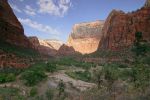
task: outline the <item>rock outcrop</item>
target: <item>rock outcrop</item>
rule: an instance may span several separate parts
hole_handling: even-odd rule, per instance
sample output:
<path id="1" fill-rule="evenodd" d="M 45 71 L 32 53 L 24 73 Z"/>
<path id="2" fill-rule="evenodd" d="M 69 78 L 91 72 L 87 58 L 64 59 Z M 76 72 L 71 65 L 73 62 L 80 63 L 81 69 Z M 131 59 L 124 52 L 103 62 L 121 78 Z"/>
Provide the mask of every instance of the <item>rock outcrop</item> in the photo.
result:
<path id="1" fill-rule="evenodd" d="M 58 56 L 69 56 L 77 54 L 76 53 L 76 52 L 73 47 L 69 46 L 65 44 L 63 44 L 59 49 L 57 55 Z"/>
<path id="2" fill-rule="evenodd" d="M 13 11 L 7 1 L 8 0 L 0 0 L 0 40 L 5 41 L 14 45 L 17 45 L 23 47 L 32 47 L 29 41 L 25 35 L 24 34 L 24 30 L 21 24 L 18 20 L 14 13 L 13 12 Z"/>
<path id="3" fill-rule="evenodd" d="M 129 13 L 125 13 L 122 11 L 113 10 L 108 17 L 104 25 L 102 32 L 102 38 L 99 45 L 99 48 L 102 49 L 119 50 L 123 48 L 131 46 L 133 43 L 135 39 L 135 33 L 138 32 L 142 32 L 143 34 L 143 38 L 148 41 L 150 41 L 150 27 L 149 29 L 150 23 L 150 7 L 148 7 L 149 3 L 147 3 L 146 2 L 146 6 L 141 8 L 136 11 Z M 149 0 L 147 1 L 149 2 Z"/>
<path id="4" fill-rule="evenodd" d="M 145 7 L 150 7 L 150 0 L 147 0 L 145 4 Z"/>
<path id="5" fill-rule="evenodd" d="M 68 45 L 74 48 L 75 50 L 75 51 L 79 52 L 83 54 L 88 54 L 93 52 L 97 50 L 99 42 L 101 38 L 101 32 L 104 22 L 105 21 L 97 21 L 93 22 L 85 23 L 75 24 L 72 30 L 72 32 L 70 36 L 69 37 L 67 44 Z"/>
<path id="6" fill-rule="evenodd" d="M 43 40 L 39 39 L 36 37 L 29 37 L 29 39 L 32 44 L 34 49 L 38 50 L 40 54 L 46 55 L 49 56 L 55 56 L 56 55 L 59 48 L 61 47 L 62 43 L 61 41 L 55 40 Z"/>

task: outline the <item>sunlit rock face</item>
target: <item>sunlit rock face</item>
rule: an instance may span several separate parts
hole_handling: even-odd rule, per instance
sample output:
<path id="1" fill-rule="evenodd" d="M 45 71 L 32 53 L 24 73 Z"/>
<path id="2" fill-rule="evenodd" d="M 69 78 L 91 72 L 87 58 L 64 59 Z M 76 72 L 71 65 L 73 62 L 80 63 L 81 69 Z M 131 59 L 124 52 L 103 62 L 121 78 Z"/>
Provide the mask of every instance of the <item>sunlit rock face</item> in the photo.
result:
<path id="1" fill-rule="evenodd" d="M 145 4 L 145 7 L 150 7 L 150 0 L 147 0 Z"/>
<path id="2" fill-rule="evenodd" d="M 148 41 L 150 41 L 150 7 L 146 6 L 145 8 L 145 6 L 136 11 L 129 13 L 125 13 L 122 11 L 113 10 L 108 17 L 106 21 L 102 30 L 102 38 L 99 45 L 99 48 L 102 49 L 119 50 L 123 48 L 131 46 L 133 43 L 135 39 L 135 33 L 138 32 L 142 32 L 143 34 L 143 38 Z M 148 3 L 147 5 L 149 5 Z M 149 3 L 149 0 L 148 1 Z"/>
<path id="3" fill-rule="evenodd" d="M 55 40 L 43 40 L 39 39 L 36 37 L 29 37 L 29 39 L 32 44 L 34 49 L 38 50 L 41 54 L 49 56 L 55 56 L 56 55 L 58 50 L 61 46 L 63 43 L 61 41 Z"/>
<path id="4" fill-rule="evenodd" d="M 28 39 L 27 38 L 24 34 L 24 30 L 21 24 L 18 20 L 14 13 L 13 12 L 13 11 L 7 1 L 8 0 L 0 0 L 0 40 L 11 43 L 12 44 L 24 47 L 31 47 L 31 45 Z"/>
<path id="5" fill-rule="evenodd" d="M 71 35 L 70 35 L 67 43 L 68 45 L 73 47 L 75 50 L 76 51 L 83 54 L 88 54 L 93 52 L 97 50 L 99 42 L 100 42 L 101 37 L 101 33 L 104 22 L 105 21 L 94 21 L 96 22 L 91 22 L 85 23 L 75 24 L 73 27 Z"/>

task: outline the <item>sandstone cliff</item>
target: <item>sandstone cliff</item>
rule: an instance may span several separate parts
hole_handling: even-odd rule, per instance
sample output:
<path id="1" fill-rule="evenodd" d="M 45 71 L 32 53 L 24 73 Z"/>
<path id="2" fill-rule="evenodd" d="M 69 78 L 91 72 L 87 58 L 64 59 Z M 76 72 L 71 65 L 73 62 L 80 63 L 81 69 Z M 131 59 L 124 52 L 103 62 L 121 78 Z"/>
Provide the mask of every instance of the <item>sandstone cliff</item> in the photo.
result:
<path id="1" fill-rule="evenodd" d="M 150 0 L 147 0 L 145 4 L 145 7 L 150 7 Z"/>
<path id="2" fill-rule="evenodd" d="M 24 34 L 24 30 L 22 26 L 15 15 L 14 14 L 10 6 L 7 1 L 8 0 L 0 0 L 0 40 L 8 42 L 12 44 L 13 44 L 24 47 L 32 47 L 26 36 Z"/>
<path id="3" fill-rule="evenodd" d="M 32 44 L 34 48 L 35 49 L 39 51 L 39 53 L 43 54 L 44 55 L 51 56 L 55 56 L 56 55 L 59 48 L 61 47 L 62 43 L 61 41 L 55 40 L 43 40 L 39 39 L 36 37 L 29 37 L 29 39 Z"/>
<path id="4" fill-rule="evenodd" d="M 75 24 L 72 30 L 72 32 L 70 36 L 69 37 L 67 45 L 68 43 L 68 45 L 73 47 L 75 50 L 75 51 L 79 52 L 83 54 L 86 54 L 91 53 L 97 50 L 98 45 L 101 38 L 101 32 L 104 22 L 105 21 L 97 21 L 93 22 L 85 23 Z"/>
<path id="5" fill-rule="evenodd" d="M 100 41 L 99 48 L 106 49 L 115 50 L 119 50 L 123 48 L 128 47 L 132 44 L 135 39 L 135 32 L 142 32 L 145 40 L 150 41 L 150 27 L 149 29 L 150 23 L 150 7 L 146 6 L 138 10 L 130 13 L 125 13 L 122 11 L 113 10 L 108 17 L 106 21 L 102 30 L 102 40 Z M 145 4 L 148 5 L 150 4 Z"/>

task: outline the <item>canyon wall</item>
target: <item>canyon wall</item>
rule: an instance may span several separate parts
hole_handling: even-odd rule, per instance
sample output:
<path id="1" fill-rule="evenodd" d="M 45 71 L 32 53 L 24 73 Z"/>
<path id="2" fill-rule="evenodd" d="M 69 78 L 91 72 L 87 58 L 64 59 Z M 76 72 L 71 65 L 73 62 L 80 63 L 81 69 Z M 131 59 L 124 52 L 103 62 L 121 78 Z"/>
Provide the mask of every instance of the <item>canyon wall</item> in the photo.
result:
<path id="1" fill-rule="evenodd" d="M 138 32 L 142 32 L 143 34 L 143 38 L 148 41 L 150 41 L 150 27 L 149 29 L 150 23 L 150 11 L 149 0 L 148 0 L 144 7 L 141 8 L 136 11 L 134 11 L 130 13 L 125 13 L 122 11 L 113 10 L 109 15 L 106 21 L 102 30 L 102 36 L 101 40 L 99 44 L 99 49 L 106 49 L 115 50 L 119 50 L 123 48 L 131 46 L 133 43 L 135 39 L 135 33 Z"/>
<path id="2" fill-rule="evenodd" d="M 29 37 L 29 39 L 32 44 L 34 49 L 39 51 L 39 53 L 44 55 L 51 56 L 55 56 L 56 55 L 58 50 L 62 45 L 63 43 L 61 41 L 55 40 L 43 40 L 39 39 L 36 37 Z"/>
<path id="3" fill-rule="evenodd" d="M 97 21 L 93 22 L 85 23 L 76 24 L 74 25 L 70 36 L 69 37 L 68 42 L 67 40 L 67 45 L 72 47 L 76 50 L 75 51 L 79 52 L 83 54 L 88 54 L 93 52 L 97 50 L 99 42 L 101 38 L 101 32 L 104 22 L 105 21 Z"/>
<path id="4" fill-rule="evenodd" d="M 21 24 L 18 20 L 10 6 L 7 1 L 8 0 L 0 0 L 0 40 L 2 41 L 9 42 L 9 43 L 17 45 L 23 47 L 32 47 L 32 46 L 27 38 L 24 34 L 24 30 Z"/>

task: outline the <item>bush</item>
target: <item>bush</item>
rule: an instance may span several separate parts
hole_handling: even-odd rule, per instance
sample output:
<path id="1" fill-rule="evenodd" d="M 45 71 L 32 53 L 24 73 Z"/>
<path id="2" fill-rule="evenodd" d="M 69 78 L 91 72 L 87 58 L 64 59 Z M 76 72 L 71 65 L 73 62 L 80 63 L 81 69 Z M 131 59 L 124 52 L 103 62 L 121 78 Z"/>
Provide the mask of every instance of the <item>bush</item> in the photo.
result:
<path id="1" fill-rule="evenodd" d="M 91 73 L 88 71 L 78 71 L 76 72 L 66 72 L 67 75 L 75 79 L 76 79 L 88 82 L 91 81 Z"/>
<path id="2" fill-rule="evenodd" d="M 37 88 L 33 87 L 30 91 L 30 96 L 33 97 L 37 94 Z"/>
<path id="3" fill-rule="evenodd" d="M 4 73 L 0 73 L 0 83 L 3 83 L 15 81 L 16 77 L 13 73 L 7 74 Z"/>
<path id="4" fill-rule="evenodd" d="M 0 41 L 0 49 L 6 52 L 15 54 L 16 55 L 20 57 L 39 57 L 39 53 L 36 51 L 32 49 L 27 48 L 23 48 L 18 46 L 13 45 L 3 41 Z"/>
<path id="5" fill-rule="evenodd" d="M 65 58 L 60 58 L 56 60 L 52 61 L 50 61 L 51 63 L 59 65 L 71 66 L 80 67 L 86 69 L 90 69 L 88 68 L 94 67 L 97 65 L 92 63 L 87 62 L 83 62 L 75 60 L 74 58 L 68 57 L 63 57 Z"/>
<path id="6" fill-rule="evenodd" d="M 56 64 L 48 63 L 47 64 L 47 65 L 45 69 L 46 69 L 46 71 L 50 72 L 54 72 L 58 69 L 57 68 Z"/>
<path id="7" fill-rule="evenodd" d="M 27 86 L 31 86 L 35 85 L 47 77 L 43 71 L 37 70 L 28 70 L 23 73 L 21 78 L 26 81 L 25 82 L 25 83 Z"/>

